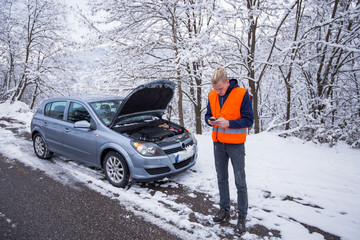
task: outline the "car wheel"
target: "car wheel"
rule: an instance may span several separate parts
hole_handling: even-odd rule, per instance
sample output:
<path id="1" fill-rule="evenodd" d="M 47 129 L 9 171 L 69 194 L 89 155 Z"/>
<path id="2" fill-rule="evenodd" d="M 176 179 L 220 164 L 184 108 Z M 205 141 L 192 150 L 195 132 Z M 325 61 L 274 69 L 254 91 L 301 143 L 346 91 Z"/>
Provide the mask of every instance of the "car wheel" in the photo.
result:
<path id="1" fill-rule="evenodd" d="M 129 171 L 128 166 L 125 160 L 119 153 L 111 151 L 105 156 L 104 163 L 104 167 L 105 175 L 108 181 L 113 185 L 117 187 L 122 187 L 122 188 L 128 185 L 129 181 Z"/>
<path id="2" fill-rule="evenodd" d="M 53 153 L 49 151 L 43 138 L 41 135 L 41 134 L 38 133 L 34 135 L 33 140 L 33 144 L 34 150 L 37 156 L 42 159 L 48 159 L 52 157 L 53 155 Z"/>

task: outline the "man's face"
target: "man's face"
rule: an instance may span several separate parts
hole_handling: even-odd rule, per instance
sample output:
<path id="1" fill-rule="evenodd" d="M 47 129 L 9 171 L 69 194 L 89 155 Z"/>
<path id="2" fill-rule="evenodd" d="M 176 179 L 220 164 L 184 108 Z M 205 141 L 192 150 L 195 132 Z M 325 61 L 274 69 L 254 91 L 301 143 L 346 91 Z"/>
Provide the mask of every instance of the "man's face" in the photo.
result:
<path id="1" fill-rule="evenodd" d="M 229 85 L 229 80 L 224 81 L 220 80 L 217 84 L 212 84 L 213 88 L 214 89 L 215 89 L 219 96 L 224 96 L 230 84 Z"/>

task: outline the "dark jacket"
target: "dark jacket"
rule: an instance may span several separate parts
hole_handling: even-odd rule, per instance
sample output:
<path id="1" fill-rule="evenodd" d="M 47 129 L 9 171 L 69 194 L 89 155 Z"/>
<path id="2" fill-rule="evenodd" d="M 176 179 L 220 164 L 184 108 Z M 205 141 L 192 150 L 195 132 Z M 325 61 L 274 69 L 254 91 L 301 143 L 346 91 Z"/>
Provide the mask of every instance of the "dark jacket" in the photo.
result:
<path id="1" fill-rule="evenodd" d="M 240 112 L 242 118 L 240 118 L 236 120 L 231 120 L 229 121 L 230 125 L 229 128 L 247 128 L 252 126 L 254 118 L 251 100 L 247 90 L 244 96 L 241 107 Z M 233 88 L 238 87 L 239 87 L 238 82 L 236 79 L 231 79 L 229 80 L 230 84 L 224 96 L 219 96 L 219 101 L 221 108 L 223 105 Z M 205 122 L 210 126 L 212 125 L 208 124 L 208 119 L 213 116 L 211 110 L 210 104 L 208 100 L 207 109 L 207 111 L 205 115 Z"/>

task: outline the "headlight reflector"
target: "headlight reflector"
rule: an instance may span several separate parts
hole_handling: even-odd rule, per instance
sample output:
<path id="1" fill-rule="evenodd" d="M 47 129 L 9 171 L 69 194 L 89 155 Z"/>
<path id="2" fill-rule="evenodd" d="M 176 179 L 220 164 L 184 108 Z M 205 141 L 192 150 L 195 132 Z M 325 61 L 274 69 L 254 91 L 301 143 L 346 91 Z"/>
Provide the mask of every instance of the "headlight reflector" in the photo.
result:
<path id="1" fill-rule="evenodd" d="M 165 154 L 161 148 L 157 145 L 153 143 L 149 142 L 132 142 L 132 144 L 131 144 L 135 149 L 137 152 L 144 156 L 152 157 L 155 156 L 164 156 Z"/>
<path id="2" fill-rule="evenodd" d="M 192 139 L 195 145 L 196 143 L 197 145 L 197 140 L 194 133 L 191 133 L 193 132 L 189 129 L 187 128 L 185 129 L 189 132 Z"/>

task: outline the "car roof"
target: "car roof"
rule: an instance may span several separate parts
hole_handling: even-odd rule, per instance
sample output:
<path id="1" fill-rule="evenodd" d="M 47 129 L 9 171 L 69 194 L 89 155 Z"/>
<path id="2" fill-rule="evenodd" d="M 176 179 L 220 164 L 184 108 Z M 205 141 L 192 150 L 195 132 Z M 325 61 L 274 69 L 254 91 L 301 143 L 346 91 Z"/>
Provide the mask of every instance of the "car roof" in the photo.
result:
<path id="1" fill-rule="evenodd" d="M 65 101 L 70 100 L 86 102 L 92 102 L 110 100 L 122 100 L 123 98 L 123 97 L 112 95 L 75 95 L 73 96 L 67 96 L 52 98 L 47 100 L 47 102 L 52 101 Z"/>

